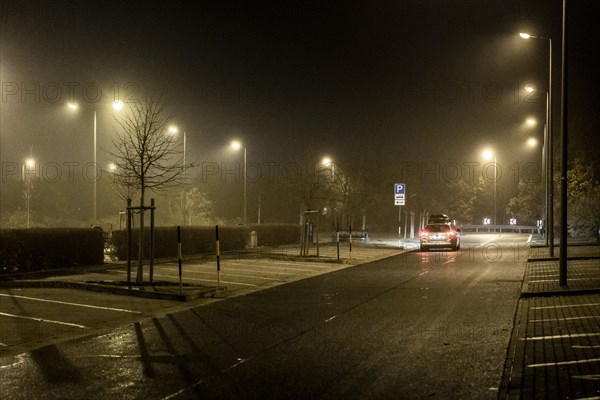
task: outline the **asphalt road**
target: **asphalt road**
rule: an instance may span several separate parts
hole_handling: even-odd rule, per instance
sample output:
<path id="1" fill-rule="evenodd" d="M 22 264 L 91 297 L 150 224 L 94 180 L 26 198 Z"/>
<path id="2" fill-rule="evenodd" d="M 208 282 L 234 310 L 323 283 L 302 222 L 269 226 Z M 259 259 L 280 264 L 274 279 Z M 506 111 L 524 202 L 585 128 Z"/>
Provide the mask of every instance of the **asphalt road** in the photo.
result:
<path id="1" fill-rule="evenodd" d="M 431 398 L 496 399 L 526 259 L 526 235 L 466 235 L 460 252 L 412 252 L 196 307 L 148 318 L 45 347 L 34 351 L 0 359 L 0 399 L 57 399 L 64 398 L 111 399 L 115 398 L 176 399 L 196 398 L 219 399 L 334 399 Z"/>

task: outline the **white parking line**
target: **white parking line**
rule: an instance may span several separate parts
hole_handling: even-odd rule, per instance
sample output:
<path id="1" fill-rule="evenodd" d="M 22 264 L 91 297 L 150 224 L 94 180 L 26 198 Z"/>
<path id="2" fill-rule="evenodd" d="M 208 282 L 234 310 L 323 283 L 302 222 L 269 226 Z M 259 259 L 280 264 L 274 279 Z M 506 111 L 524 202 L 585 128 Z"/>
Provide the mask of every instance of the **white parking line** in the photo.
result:
<path id="1" fill-rule="evenodd" d="M 216 283 L 219 282 L 215 279 L 206 279 L 187 277 L 189 276 L 184 275 L 183 277 L 183 281 L 189 281 L 212 282 Z M 220 280 L 221 283 L 240 285 L 254 287 L 258 286 L 258 285 L 239 282 L 234 282 L 230 281 Z M 165 278 L 178 279 L 178 275 L 171 275 L 153 274 L 154 277 L 161 277 Z M 125 271 L 118 271 L 118 273 L 124 274 L 128 273 Z"/>
<path id="2" fill-rule="evenodd" d="M 141 311 L 136 311 L 124 309 L 108 307 L 96 306 L 86 304 L 67 302 L 55 300 L 43 299 L 24 296 L 0 293 L 0 296 L 7 297 L 24 299 L 33 301 L 37 301 L 51 303 L 67 305 L 96 309 L 106 310 L 111 311 L 124 312 L 128 313 L 141 314 Z"/>
<path id="3" fill-rule="evenodd" d="M 19 315 L 11 314 L 0 312 L 0 315 L 14 318 L 32 320 L 40 322 L 52 323 L 57 324 L 76 327 L 83 329 L 88 329 L 88 327 L 83 325 L 53 320 L 51 320 L 40 318 L 34 317 L 30 317 Z"/>
<path id="4" fill-rule="evenodd" d="M 251 279 L 267 280 L 271 281 L 286 282 L 280 279 L 264 277 L 251 275 L 245 275 L 228 273 L 232 270 L 230 269 L 222 270 L 224 269 L 221 270 L 222 275 L 225 275 L 231 277 L 239 277 Z M 187 271 L 187 275 L 192 274 L 210 274 L 214 275 L 216 271 Z M 154 276 L 158 276 L 160 275 L 154 274 Z M 244 272 L 243 270 L 240 271 Z"/>
<path id="5" fill-rule="evenodd" d="M 558 362 L 545 363 L 533 364 L 528 365 L 528 368 L 535 368 L 542 367 L 557 366 L 574 365 L 578 364 L 593 363 L 600 362 L 600 358 L 595 358 L 591 359 L 587 359 L 577 360 Z"/>
<path id="6" fill-rule="evenodd" d="M 527 282 L 530 283 L 537 283 L 552 282 L 556 282 L 559 280 L 557 279 L 543 279 L 541 280 L 531 280 Z M 569 281 L 588 280 L 591 278 L 569 278 Z"/>
<path id="7" fill-rule="evenodd" d="M 540 336 L 520 338 L 521 341 L 533 341 L 548 340 L 563 339 L 570 338 L 589 337 L 593 337 L 600 336 L 600 333 L 578 333 L 573 334 L 555 335 L 544 336 Z"/>
<path id="8" fill-rule="evenodd" d="M 529 309 L 534 310 L 548 309 L 559 308 L 582 307 L 600 306 L 600 303 L 586 303 L 588 304 L 583 304 L 565 305 L 545 306 L 532 307 Z"/>
<path id="9" fill-rule="evenodd" d="M 600 316 L 582 316 L 580 317 L 576 317 L 558 318 L 538 319 L 534 320 L 530 320 L 529 323 L 550 322 L 555 322 L 572 320 L 589 319 L 600 319 Z"/>

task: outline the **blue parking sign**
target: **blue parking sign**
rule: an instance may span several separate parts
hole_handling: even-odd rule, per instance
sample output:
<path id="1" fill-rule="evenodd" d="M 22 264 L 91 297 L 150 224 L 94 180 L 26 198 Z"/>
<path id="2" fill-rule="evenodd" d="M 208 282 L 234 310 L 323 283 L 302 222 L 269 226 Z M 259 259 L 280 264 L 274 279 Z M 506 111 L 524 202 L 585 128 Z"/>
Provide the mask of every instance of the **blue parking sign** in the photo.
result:
<path id="1" fill-rule="evenodd" d="M 406 187 L 404 183 L 395 183 L 394 186 L 394 194 L 405 194 L 405 191 Z"/>

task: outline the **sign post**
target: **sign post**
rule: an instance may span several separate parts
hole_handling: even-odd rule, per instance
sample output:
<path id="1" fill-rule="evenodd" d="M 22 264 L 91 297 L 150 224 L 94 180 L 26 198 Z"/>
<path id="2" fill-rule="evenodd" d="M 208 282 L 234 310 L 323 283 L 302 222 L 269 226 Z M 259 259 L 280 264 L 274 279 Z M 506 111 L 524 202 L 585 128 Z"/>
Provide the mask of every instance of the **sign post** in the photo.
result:
<path id="1" fill-rule="evenodd" d="M 406 185 L 403 183 L 394 183 L 394 205 L 399 206 L 398 219 L 398 232 L 399 244 L 400 246 L 401 234 L 401 228 L 402 206 L 405 205 Z"/>

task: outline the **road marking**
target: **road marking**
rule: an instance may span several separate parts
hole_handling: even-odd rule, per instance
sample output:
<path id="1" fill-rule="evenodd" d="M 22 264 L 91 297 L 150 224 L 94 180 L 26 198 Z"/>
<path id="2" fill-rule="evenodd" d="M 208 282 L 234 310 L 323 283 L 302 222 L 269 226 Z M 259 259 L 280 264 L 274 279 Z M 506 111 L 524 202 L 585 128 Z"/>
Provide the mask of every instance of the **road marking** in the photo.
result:
<path id="1" fill-rule="evenodd" d="M 595 380 L 600 380 L 600 375 L 596 374 L 593 374 L 589 375 L 584 375 L 576 376 L 572 376 L 572 378 L 576 379 Z"/>
<path id="2" fill-rule="evenodd" d="M 578 364 L 593 363 L 600 362 L 600 358 L 595 358 L 591 359 L 576 360 L 570 361 L 556 362 L 546 363 L 532 364 L 528 365 L 528 368 L 537 368 L 541 367 L 558 366 L 574 365 Z"/>
<path id="3" fill-rule="evenodd" d="M 572 320 L 589 319 L 600 319 L 600 316 L 582 316 L 580 317 L 576 317 L 558 318 L 538 319 L 528 321 L 531 323 L 546 322 L 555 322 Z"/>
<path id="4" fill-rule="evenodd" d="M 235 268 L 231 268 L 227 267 L 225 272 L 234 271 L 238 272 L 257 273 L 263 274 L 278 275 L 290 275 L 290 272 L 285 272 L 265 271 L 260 271 L 248 269 Z M 191 272 L 201 272 L 199 271 L 188 271 Z"/>
<path id="5" fill-rule="evenodd" d="M 536 310 L 547 309 L 560 308 L 581 307 L 583 307 L 600 306 L 600 303 L 589 303 L 585 304 L 565 305 L 545 306 L 532 307 L 529 309 Z"/>
<path id="6" fill-rule="evenodd" d="M 43 299 L 30 297 L 26 296 L 7 294 L 0 293 L 0 296 L 6 297 L 26 299 L 27 300 L 37 301 L 51 303 L 67 305 L 96 309 L 112 311 L 124 312 L 128 313 L 141 314 L 141 311 L 136 311 L 109 307 L 95 306 L 86 304 L 67 302 L 55 300 Z"/>
<path id="7" fill-rule="evenodd" d="M 51 320 L 40 318 L 34 317 L 30 317 L 19 315 L 11 314 L 0 312 L 0 315 L 10 317 L 22 319 L 32 320 L 40 322 L 52 323 L 57 324 L 76 327 L 83 329 L 88 329 L 88 327 L 83 325 L 53 320 Z"/>
<path id="8" fill-rule="evenodd" d="M 600 345 L 573 345 L 572 348 L 577 349 L 591 349 L 600 348 Z"/>
<path id="9" fill-rule="evenodd" d="M 500 236 L 501 235 L 496 235 L 496 236 L 482 243 L 480 243 L 476 246 L 474 247 L 477 248 L 481 246 L 483 246 L 499 238 Z"/>
<path id="10" fill-rule="evenodd" d="M 183 282 L 193 280 L 191 281 L 212 282 L 218 282 L 217 280 L 209 279 L 194 278 L 188 277 L 184 277 Z M 221 283 L 223 283 L 239 285 L 255 287 L 259 285 L 245 283 L 228 281 L 220 280 Z M 178 276 L 171 275 L 153 274 L 153 276 L 158 277 L 160 277 L 178 279 Z M 124 271 L 117 271 L 122 274 L 126 274 L 128 272 Z"/>
<path id="11" fill-rule="evenodd" d="M 531 280 L 527 282 L 530 283 L 537 283 L 552 282 L 556 282 L 559 280 L 557 279 L 543 279 L 541 280 Z M 585 280 L 587 281 L 591 278 L 569 278 L 569 281 L 574 281 Z"/>
<path id="12" fill-rule="evenodd" d="M 247 275 L 235 274 L 229 273 L 230 269 L 224 270 L 222 269 L 221 271 L 223 275 L 229 276 L 232 277 L 239 277 L 251 279 L 259 279 L 272 281 L 285 282 L 284 280 L 273 278 L 264 277 L 251 275 L 245 274 Z M 200 274 L 215 274 L 215 272 L 213 271 L 187 271 L 187 274 L 193 273 Z M 160 275 L 154 274 L 154 276 L 162 276 Z M 171 275 L 167 275 L 165 276 L 169 276 Z"/>
<path id="13" fill-rule="evenodd" d="M 534 235 L 530 234 L 526 242 L 529 243 L 531 242 L 532 238 L 532 236 Z"/>
<path id="14" fill-rule="evenodd" d="M 333 316 L 325 320 L 324 323 L 327 323 L 331 321 L 337 317 L 336 315 Z"/>
<path id="15" fill-rule="evenodd" d="M 520 338 L 520 340 L 525 341 L 535 341 L 546 340 L 563 339 L 568 338 L 589 337 L 593 337 L 600 336 L 600 333 L 579 333 L 577 334 L 552 335 L 546 336 L 540 336 Z"/>

